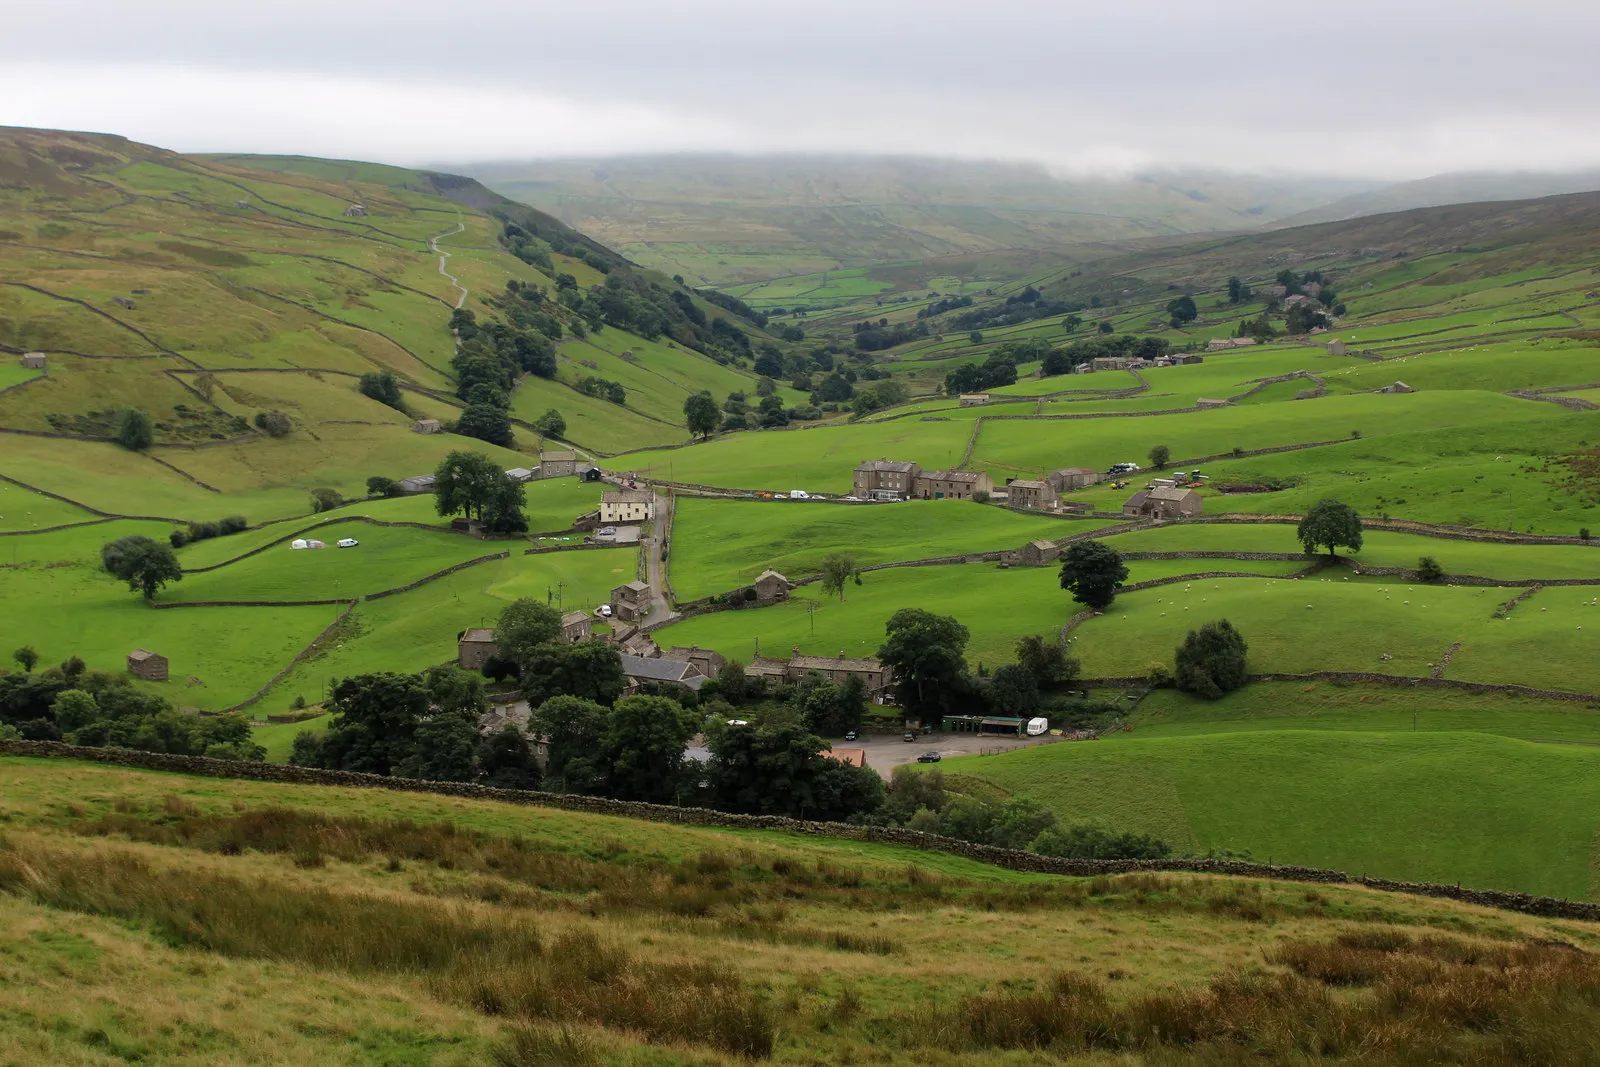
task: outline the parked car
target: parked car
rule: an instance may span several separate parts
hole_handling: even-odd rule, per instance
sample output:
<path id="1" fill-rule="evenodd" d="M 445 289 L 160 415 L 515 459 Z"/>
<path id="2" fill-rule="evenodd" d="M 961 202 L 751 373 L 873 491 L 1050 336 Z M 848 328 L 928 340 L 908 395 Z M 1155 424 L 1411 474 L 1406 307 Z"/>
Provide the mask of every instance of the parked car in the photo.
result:
<path id="1" fill-rule="evenodd" d="M 902 739 L 905 742 L 913 742 L 917 739 L 917 734 L 913 732 L 905 732 Z"/>
<path id="2" fill-rule="evenodd" d="M 343 548 L 356 547 L 360 542 L 354 538 L 344 538 L 337 541 L 337 546 Z"/>
<path id="3" fill-rule="evenodd" d="M 917 757 L 917 763 L 933 763 L 940 762 L 942 758 L 941 754 L 936 751 L 927 751 Z"/>
<path id="4" fill-rule="evenodd" d="M 599 608 L 601 617 L 608 618 L 612 617 L 612 607 L 609 605 L 603 605 Z"/>
<path id="5" fill-rule="evenodd" d="M 844 736 L 844 739 L 848 741 L 855 741 L 858 737 L 858 732 L 855 730 L 848 730 Z"/>

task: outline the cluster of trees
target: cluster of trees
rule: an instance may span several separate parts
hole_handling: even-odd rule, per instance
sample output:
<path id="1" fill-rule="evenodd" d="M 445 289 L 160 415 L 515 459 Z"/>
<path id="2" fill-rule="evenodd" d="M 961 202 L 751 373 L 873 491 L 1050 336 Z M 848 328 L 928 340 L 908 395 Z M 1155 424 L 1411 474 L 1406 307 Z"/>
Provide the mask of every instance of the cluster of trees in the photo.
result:
<path id="1" fill-rule="evenodd" d="M 582 376 L 577 383 L 578 390 L 586 395 L 604 399 L 615 404 L 622 405 L 626 403 L 626 389 L 621 383 L 594 376 Z"/>
<path id="2" fill-rule="evenodd" d="M 758 328 L 765 328 L 770 320 L 767 314 L 757 310 L 738 298 L 714 289 L 696 289 L 696 294 L 706 301 L 731 312 L 751 323 Z"/>
<path id="3" fill-rule="evenodd" d="M 881 319 L 876 322 L 866 321 L 856 323 L 852 329 L 855 348 L 864 352 L 880 351 L 930 336 L 929 329 L 924 322 L 889 324 L 887 319 Z"/>
<path id="4" fill-rule="evenodd" d="M 457 382 L 457 394 L 465 405 L 452 430 L 457 433 L 508 448 L 514 440 L 509 411 L 511 394 L 522 372 L 553 379 L 556 369 L 553 339 L 542 330 L 551 329 L 559 335 L 560 327 L 551 316 L 536 312 L 541 321 L 536 324 L 525 316 L 524 321 L 509 324 L 496 321 L 480 325 L 471 310 L 457 308 L 449 321 L 460 342 L 452 362 Z"/>
<path id="5" fill-rule="evenodd" d="M 1044 377 L 1070 373 L 1077 366 L 1099 358 L 1135 357 L 1153 359 L 1167 355 L 1172 347 L 1165 339 L 1154 337 L 1138 337 L 1130 335 L 1089 337 L 1052 349 L 1042 357 L 1041 372 Z"/>
<path id="6" fill-rule="evenodd" d="M 281 411 L 274 410 L 258 412 L 255 416 L 253 421 L 256 428 L 271 437 L 276 438 L 282 438 L 292 432 L 293 426 L 292 421 L 288 415 Z"/>
<path id="7" fill-rule="evenodd" d="M 1016 383 L 1017 377 L 1015 354 L 1006 350 L 1008 346 L 1003 345 L 994 350 L 982 364 L 971 363 L 958 366 L 946 374 L 944 385 L 945 392 L 949 395 L 982 391 Z"/>
<path id="8" fill-rule="evenodd" d="M 950 790 L 941 772 L 918 772 L 904 766 L 895 770 L 882 813 L 884 821 L 916 830 L 1002 848 L 1023 849 L 1050 856 L 1087 859 L 1159 859 L 1172 855 L 1168 843 L 1151 836 L 1116 832 L 1093 826 L 1062 827 L 1055 813 L 1032 800 L 1017 797 L 1000 804 Z"/>
<path id="9" fill-rule="evenodd" d="M 190 543 L 238 533 L 248 528 L 248 521 L 242 516 L 235 515 L 225 517 L 215 522 L 190 522 L 184 527 L 175 529 L 168 535 L 172 548 L 179 548 Z"/>
<path id="10" fill-rule="evenodd" d="M 953 617 L 941 616 L 914 607 L 896 611 L 886 623 L 886 639 L 876 656 L 894 669 L 896 702 L 909 715 L 930 722 L 975 706 L 988 708 L 1001 715 L 1027 718 L 1039 709 L 1046 694 L 1065 688 L 1078 676 L 1079 664 L 1059 641 L 1035 636 L 1023 637 L 1016 646 L 1017 663 L 1004 665 L 987 675 L 981 667 L 975 676 L 964 658 L 970 632 Z"/>
<path id="11" fill-rule="evenodd" d="M 406 410 L 397 377 L 390 371 L 376 371 L 361 374 L 358 384 L 358 391 L 365 396 L 396 410 L 404 412 Z"/>
<path id="12" fill-rule="evenodd" d="M 528 521 L 523 509 L 526 502 L 524 485 L 507 474 L 484 454 L 457 450 L 448 454 L 435 471 L 434 491 L 436 511 L 441 516 L 461 515 L 482 523 L 487 532 L 500 534 L 527 533 Z M 368 487 L 372 489 L 373 481 L 369 478 Z"/>
<path id="13" fill-rule="evenodd" d="M 500 240 L 503 245 L 520 259 L 547 272 L 552 270 L 551 253 L 565 255 L 578 260 L 605 274 L 624 261 L 579 233 L 569 229 L 551 219 L 537 217 L 530 211 L 508 207 L 495 212 L 504 225 Z"/>
<path id="14" fill-rule="evenodd" d="M 1230 277 L 1227 287 L 1228 295 L 1228 302 L 1234 306 L 1251 300 L 1253 296 L 1252 290 L 1237 277 Z"/>
<path id="15" fill-rule="evenodd" d="M 918 310 L 917 317 L 920 319 L 931 318 L 944 313 L 973 306 L 974 301 L 972 297 L 967 295 L 941 298 Z"/>
<path id="16" fill-rule="evenodd" d="M 141 535 L 128 535 L 104 544 L 101 550 L 102 567 L 106 572 L 127 583 L 130 591 L 141 593 L 147 599 L 153 599 L 158 591 L 168 585 L 182 580 L 183 573 L 171 547 Z"/>
<path id="17" fill-rule="evenodd" d="M 1029 285 L 1021 293 L 1010 296 L 1003 303 L 974 309 L 955 316 L 950 322 L 951 329 L 960 330 L 976 330 L 1017 324 L 1038 319 L 1073 314 L 1086 310 L 1082 303 L 1059 301 L 1048 298 Z M 1097 298 L 1090 306 L 1098 306 Z"/>
<path id="18" fill-rule="evenodd" d="M 906 401 L 911 393 L 904 383 L 891 380 L 885 380 L 868 387 L 857 388 L 851 407 L 855 416 L 859 417 Z"/>
<path id="19" fill-rule="evenodd" d="M 179 713 L 162 697 L 137 689 L 128 674 L 88 670 L 84 660 L 74 655 L 58 666 L 35 672 L 39 657 L 30 646 L 12 654 L 22 673 L 0 673 L 0 737 L 66 742 L 89 747 L 111 747 L 229 759 L 262 760 L 266 751 L 252 741 L 248 720 L 240 714 L 194 715 Z"/>
<path id="20" fill-rule="evenodd" d="M 1188 295 L 1183 295 L 1168 302 L 1166 309 L 1171 327 L 1178 328 L 1198 318 L 1198 308 L 1192 297 Z"/>

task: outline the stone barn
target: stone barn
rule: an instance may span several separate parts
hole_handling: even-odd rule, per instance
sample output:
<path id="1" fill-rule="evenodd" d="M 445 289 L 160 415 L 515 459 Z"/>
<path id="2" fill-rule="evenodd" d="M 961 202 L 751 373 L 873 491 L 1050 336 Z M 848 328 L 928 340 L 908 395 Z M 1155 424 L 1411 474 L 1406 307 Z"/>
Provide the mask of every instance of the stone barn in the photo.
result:
<path id="1" fill-rule="evenodd" d="M 651 589 L 646 583 L 635 580 L 614 588 L 611 594 L 611 604 L 616 618 L 626 622 L 635 622 L 643 618 L 649 613 L 651 606 Z"/>
<path id="2" fill-rule="evenodd" d="M 590 639 L 593 635 L 593 617 L 586 611 L 573 611 L 563 614 L 561 618 L 563 638 L 567 643 L 576 643 L 580 641 Z"/>
<path id="3" fill-rule="evenodd" d="M 362 205 L 358 204 L 350 204 L 343 212 L 344 216 L 349 217 L 366 217 L 368 213 L 367 209 Z"/>
<path id="4" fill-rule="evenodd" d="M 46 370 L 46 357 L 44 353 L 40 352 L 29 352 L 21 355 L 21 366 L 26 369 L 42 370 Z"/>
<path id="5" fill-rule="evenodd" d="M 441 432 L 441 424 L 440 420 L 432 418 L 414 420 L 412 430 L 421 434 L 435 434 Z"/>
<path id="6" fill-rule="evenodd" d="M 786 599 L 793 585 L 784 575 L 771 569 L 767 569 L 753 582 L 758 601 L 765 602 L 772 602 Z"/>
<path id="7" fill-rule="evenodd" d="M 1022 547 L 1019 553 L 1019 561 L 1022 565 L 1031 566 L 1040 566 L 1048 564 L 1060 558 L 1062 549 L 1053 542 L 1045 539 L 1038 539 L 1029 542 Z"/>
<path id="8" fill-rule="evenodd" d="M 167 681 L 169 677 L 169 662 L 166 657 L 148 650 L 136 649 L 127 656 L 127 670 L 135 676 L 148 681 Z"/>
<path id="9" fill-rule="evenodd" d="M 498 649 L 495 637 L 495 631 L 491 628 L 471 628 L 463 632 L 458 641 L 458 665 L 463 670 L 481 671 L 487 662 L 497 654 Z"/>

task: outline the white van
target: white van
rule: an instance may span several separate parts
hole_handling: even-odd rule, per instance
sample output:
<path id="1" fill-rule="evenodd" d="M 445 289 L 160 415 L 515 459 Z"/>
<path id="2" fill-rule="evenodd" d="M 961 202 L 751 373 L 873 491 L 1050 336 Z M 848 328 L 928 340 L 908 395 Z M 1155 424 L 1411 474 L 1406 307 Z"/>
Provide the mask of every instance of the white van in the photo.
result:
<path id="1" fill-rule="evenodd" d="M 790 499 L 795 499 L 802 500 L 809 499 L 810 495 L 806 491 L 797 489 L 795 490 L 791 490 L 789 494 Z"/>

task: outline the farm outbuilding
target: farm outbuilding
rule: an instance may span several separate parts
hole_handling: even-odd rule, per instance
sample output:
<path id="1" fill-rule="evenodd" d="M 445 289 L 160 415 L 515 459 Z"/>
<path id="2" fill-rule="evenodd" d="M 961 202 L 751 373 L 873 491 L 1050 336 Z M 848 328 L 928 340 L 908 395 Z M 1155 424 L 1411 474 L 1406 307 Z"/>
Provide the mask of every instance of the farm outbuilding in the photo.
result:
<path id="1" fill-rule="evenodd" d="M 651 602 L 650 588 L 646 583 L 634 580 L 612 589 L 611 604 L 616 617 L 623 621 L 633 622 L 643 618 L 649 613 Z"/>
<path id="2" fill-rule="evenodd" d="M 575 474 L 579 481 L 584 482 L 599 482 L 602 478 L 602 473 L 600 468 L 592 465 L 583 465 L 576 468 Z"/>
<path id="3" fill-rule="evenodd" d="M 432 434 L 439 433 L 442 429 L 440 420 L 431 418 L 426 418 L 414 421 L 412 428 L 414 432 L 425 434 Z"/>
<path id="4" fill-rule="evenodd" d="M 137 677 L 150 681 L 166 681 L 169 677 L 169 662 L 166 657 L 148 650 L 136 649 L 127 656 L 127 670 Z"/>
<path id="5" fill-rule="evenodd" d="M 1024 544 L 1019 553 L 1019 560 L 1023 565 L 1032 566 L 1040 566 L 1053 562 L 1061 556 L 1061 548 L 1053 542 L 1045 539 L 1037 539 Z"/>
<path id="6" fill-rule="evenodd" d="M 961 407 L 984 406 L 990 402 L 990 394 L 986 393 L 965 393 L 960 395 L 959 402 Z"/>
<path id="7" fill-rule="evenodd" d="M 367 209 L 362 205 L 358 204 L 351 204 L 345 208 L 343 214 L 347 217 L 366 217 L 368 213 Z"/>
<path id="8" fill-rule="evenodd" d="M 26 369 L 42 370 L 46 369 L 46 357 L 44 353 L 40 352 L 28 352 L 21 355 L 21 366 Z"/>
<path id="9" fill-rule="evenodd" d="M 562 615 L 561 620 L 564 640 L 568 643 L 574 643 L 591 638 L 593 634 L 593 618 L 589 613 L 582 611 L 572 611 Z"/>
<path id="10" fill-rule="evenodd" d="M 792 584 L 784 575 L 769 568 L 760 575 L 753 584 L 759 601 L 768 602 L 783 600 L 788 597 Z"/>
<path id="11" fill-rule="evenodd" d="M 1050 486 L 1058 492 L 1080 489 L 1096 484 L 1100 479 L 1100 472 L 1091 468 L 1081 467 L 1059 468 L 1049 473 L 1045 479 Z"/>
<path id="12" fill-rule="evenodd" d="M 496 655 L 498 650 L 494 630 L 490 628 L 471 628 L 463 632 L 458 641 L 458 663 L 461 669 L 480 671 L 489 660 Z"/>
<path id="13" fill-rule="evenodd" d="M 417 495 L 432 492 L 436 479 L 435 474 L 409 477 L 399 481 L 398 485 L 403 493 L 409 495 Z"/>

